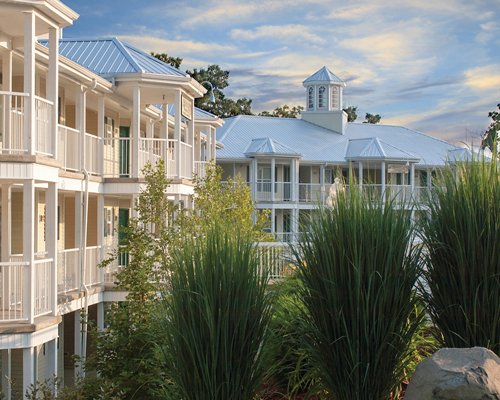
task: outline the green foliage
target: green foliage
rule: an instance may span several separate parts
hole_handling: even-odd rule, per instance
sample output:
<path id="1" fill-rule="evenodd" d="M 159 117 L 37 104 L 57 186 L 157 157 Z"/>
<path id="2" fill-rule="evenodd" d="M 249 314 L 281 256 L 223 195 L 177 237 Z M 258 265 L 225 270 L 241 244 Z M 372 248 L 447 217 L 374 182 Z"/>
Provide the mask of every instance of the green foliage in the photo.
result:
<path id="1" fill-rule="evenodd" d="M 363 123 L 376 124 L 380 122 L 381 120 L 381 116 L 378 114 L 374 114 L 366 113 L 365 117 L 365 121 L 363 121 Z"/>
<path id="2" fill-rule="evenodd" d="M 151 55 L 156 58 L 178 69 L 179 69 L 182 63 L 183 59 L 179 57 L 174 57 L 170 56 L 166 53 L 157 53 L 151 52 Z"/>
<path id="3" fill-rule="evenodd" d="M 486 131 L 483 135 L 481 145 L 483 149 L 487 147 L 491 150 L 493 155 L 498 155 L 498 146 L 500 127 L 500 113 L 497 111 L 489 112 L 488 117 L 493 119 Z M 500 111 L 500 103 L 496 105 Z"/>
<path id="4" fill-rule="evenodd" d="M 251 237 L 256 241 L 269 239 L 263 230 L 268 220 L 268 214 L 261 211 L 256 211 L 248 185 L 240 179 L 234 180 L 229 177 L 226 183 L 222 183 L 222 168 L 213 163 L 207 164 L 205 177 L 201 179 L 197 177 L 195 178 L 194 199 L 194 209 L 186 212 L 182 217 L 182 221 L 178 221 L 181 226 L 181 230 L 185 235 L 200 236 L 214 225 L 227 221 L 232 227 Z"/>
<path id="5" fill-rule="evenodd" d="M 413 238 L 413 231 L 410 213 L 392 209 L 392 204 L 373 203 L 354 190 L 348 194 L 340 193 L 333 209 L 320 209 L 310 225 L 308 234 L 295 251 L 298 260 L 299 276 L 303 283 L 302 297 L 307 311 L 304 316 L 309 326 L 309 334 L 304 337 L 303 345 L 310 351 L 311 358 L 319 370 L 322 383 L 331 397 L 340 400 L 354 399 L 387 400 L 400 383 L 411 340 L 420 323 L 421 316 L 409 320 L 417 303 L 414 287 L 419 276 L 420 266 L 419 248 L 411 245 Z"/>
<path id="6" fill-rule="evenodd" d="M 354 122 L 357 118 L 357 111 L 358 107 L 352 106 L 350 106 L 343 109 L 343 111 L 347 113 L 348 118 L 348 122 Z"/>
<path id="7" fill-rule="evenodd" d="M 211 83 L 214 89 L 213 92 L 215 99 L 215 103 L 209 102 L 209 93 L 205 94 L 202 98 L 195 99 L 195 105 L 204 110 L 212 113 L 222 118 L 225 118 L 237 115 L 252 115 L 251 107 L 252 99 L 242 98 L 235 100 L 227 98 L 223 92 L 224 89 L 229 86 L 229 71 L 223 69 L 218 65 L 213 64 L 201 69 L 193 69 L 193 71 L 185 71 L 200 83 L 207 81 Z"/>
<path id="8" fill-rule="evenodd" d="M 188 239 L 182 248 L 174 254 L 171 290 L 163 296 L 166 311 L 159 316 L 161 330 L 165 332 L 164 347 L 165 369 L 171 371 L 173 380 L 180 394 L 177 398 L 203 400 L 252 399 L 262 381 L 265 369 L 264 346 L 271 316 L 271 301 L 267 289 L 267 277 L 259 271 L 253 240 L 250 236 L 235 231 L 233 227 L 224 224 L 211 226 L 204 240 Z"/>
<path id="9" fill-rule="evenodd" d="M 293 106 L 291 107 L 286 104 L 280 107 L 276 107 L 272 112 L 264 111 L 258 114 L 261 116 L 266 116 L 282 118 L 297 118 L 303 110 L 305 108 L 301 106 Z"/>
<path id="10" fill-rule="evenodd" d="M 443 345 L 450 347 L 466 347 L 481 346 L 486 347 L 500 354 L 500 181 L 498 162 L 494 158 L 491 162 L 478 159 L 468 163 L 461 163 L 445 170 L 436 185 L 434 196 L 429 199 L 429 216 L 422 221 L 423 239 L 427 249 L 426 285 L 423 290 L 431 317 L 443 334 Z"/>

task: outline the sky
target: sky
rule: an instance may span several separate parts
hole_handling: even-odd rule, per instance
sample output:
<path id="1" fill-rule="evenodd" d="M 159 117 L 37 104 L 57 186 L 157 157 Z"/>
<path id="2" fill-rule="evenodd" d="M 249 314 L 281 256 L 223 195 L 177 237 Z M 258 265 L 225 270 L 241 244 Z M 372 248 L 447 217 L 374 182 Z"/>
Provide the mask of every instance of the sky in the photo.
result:
<path id="1" fill-rule="evenodd" d="M 115 36 L 146 52 L 154 51 L 184 58 L 180 69 L 202 68 L 215 63 L 230 71 L 230 85 L 224 92 L 232 98 L 246 97 L 253 99 L 252 108 L 255 113 L 284 105 L 305 105 L 305 91 L 301 82 L 324 65 L 346 82 L 344 105 L 358 106 L 358 121 L 363 121 L 365 113 L 380 114 L 384 124 L 402 125 L 456 143 L 477 141 L 489 124 L 488 112 L 495 110 L 500 98 L 500 0 L 169 0 L 62 0 L 81 15 L 74 25 L 64 30 L 63 37 L 90 37 Z"/>

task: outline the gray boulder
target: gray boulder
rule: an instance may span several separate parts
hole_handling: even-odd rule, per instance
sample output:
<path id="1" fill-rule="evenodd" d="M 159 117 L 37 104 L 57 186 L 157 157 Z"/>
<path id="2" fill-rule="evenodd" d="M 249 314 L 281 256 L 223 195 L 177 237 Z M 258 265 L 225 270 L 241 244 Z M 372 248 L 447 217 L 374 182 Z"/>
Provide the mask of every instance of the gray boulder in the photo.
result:
<path id="1" fill-rule="evenodd" d="M 472 348 L 445 348 L 438 351 L 431 357 L 423 361 L 418 365 L 414 375 L 411 380 L 406 391 L 405 400 L 500 400 L 500 358 L 490 350 L 480 347 Z"/>

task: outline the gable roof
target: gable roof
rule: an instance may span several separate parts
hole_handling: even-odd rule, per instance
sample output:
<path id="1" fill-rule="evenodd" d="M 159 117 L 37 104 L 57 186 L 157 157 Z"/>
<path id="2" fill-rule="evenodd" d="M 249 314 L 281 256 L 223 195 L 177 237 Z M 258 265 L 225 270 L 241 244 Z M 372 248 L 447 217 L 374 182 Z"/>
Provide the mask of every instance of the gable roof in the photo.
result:
<path id="1" fill-rule="evenodd" d="M 344 81 L 334 74 L 325 66 L 313 74 L 303 81 L 303 84 L 326 83 L 333 83 L 340 84 L 345 87 L 346 85 Z"/>
<path id="2" fill-rule="evenodd" d="M 59 44 L 59 53 L 63 56 L 104 77 L 111 77 L 118 74 L 131 73 L 160 74 L 172 76 L 187 76 L 185 73 L 126 43 L 119 40 L 118 38 L 113 37 L 111 38 L 102 38 L 76 39 L 68 38 L 60 39 Z M 47 47 L 48 41 L 45 39 L 39 42 Z"/>
<path id="3" fill-rule="evenodd" d="M 294 150 L 283 144 L 269 137 L 263 138 L 258 138 L 251 141 L 244 154 L 248 157 L 259 155 L 285 155 L 291 157 L 300 157 L 301 155 Z"/>
<path id="4" fill-rule="evenodd" d="M 350 139 L 347 148 L 345 158 L 347 160 L 378 160 L 417 161 L 420 159 L 411 153 L 385 142 L 376 137 L 371 138 L 357 139 Z"/>
<path id="5" fill-rule="evenodd" d="M 241 115 L 226 119 L 225 125 L 217 130 L 217 137 L 224 145 L 224 149 L 218 150 L 217 155 L 218 160 L 234 160 L 248 158 L 247 151 L 253 139 L 269 138 L 301 154 L 302 160 L 313 163 L 321 163 L 344 164 L 348 161 L 345 156 L 354 154 L 355 148 L 360 152 L 366 148 L 366 155 L 372 154 L 385 154 L 387 159 L 418 160 L 417 165 L 431 167 L 445 165 L 448 150 L 452 150 L 458 148 L 442 140 L 403 127 L 377 124 L 348 123 L 344 135 L 300 119 Z"/>

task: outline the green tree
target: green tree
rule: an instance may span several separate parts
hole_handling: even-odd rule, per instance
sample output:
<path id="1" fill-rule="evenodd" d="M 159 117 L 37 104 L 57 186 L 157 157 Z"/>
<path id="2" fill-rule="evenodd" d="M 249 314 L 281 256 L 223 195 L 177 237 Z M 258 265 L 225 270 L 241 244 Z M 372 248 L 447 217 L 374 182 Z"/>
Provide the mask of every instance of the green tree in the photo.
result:
<path id="1" fill-rule="evenodd" d="M 227 98 L 222 91 L 229 86 L 229 78 L 230 72 L 222 69 L 219 65 L 213 64 L 206 68 L 196 69 L 186 71 L 189 75 L 202 84 L 206 85 L 207 89 L 211 90 L 208 84 L 203 83 L 209 81 L 213 88 L 213 92 L 215 99 L 215 103 L 209 102 L 209 91 L 202 97 L 195 100 L 195 105 L 199 108 L 212 113 L 222 118 L 225 118 L 237 115 L 252 115 L 251 106 L 252 100 L 247 98 L 240 98 L 235 100 Z"/>
<path id="2" fill-rule="evenodd" d="M 303 110 L 304 108 L 301 106 L 293 106 L 291 107 L 286 104 L 280 107 L 276 107 L 272 112 L 264 111 L 258 114 L 261 116 L 266 116 L 282 118 L 297 118 Z"/>
<path id="3" fill-rule="evenodd" d="M 166 53 L 157 53 L 151 52 L 150 54 L 154 57 L 178 69 L 179 69 L 182 63 L 183 59 L 184 58 L 170 56 Z"/>
<path id="4" fill-rule="evenodd" d="M 380 122 L 381 118 L 382 117 L 378 114 L 374 114 L 366 113 L 365 117 L 365 121 L 363 121 L 363 123 L 376 124 Z"/>
<path id="5" fill-rule="evenodd" d="M 497 111 L 489 112 L 488 117 L 493 119 L 485 133 L 483 134 L 482 139 L 481 146 L 483 149 L 487 147 L 491 150 L 494 155 L 498 155 L 498 138 L 500 130 L 500 113 Z M 500 111 L 500 103 L 496 105 Z"/>
<path id="6" fill-rule="evenodd" d="M 347 113 L 348 118 L 348 122 L 354 122 L 357 118 L 357 111 L 358 107 L 356 106 L 350 106 L 343 109 L 343 111 Z"/>

